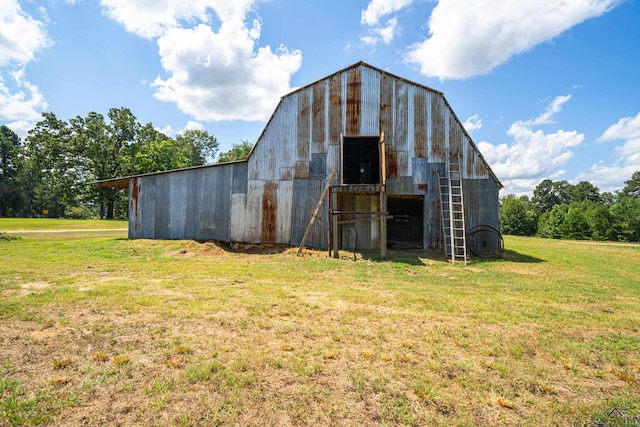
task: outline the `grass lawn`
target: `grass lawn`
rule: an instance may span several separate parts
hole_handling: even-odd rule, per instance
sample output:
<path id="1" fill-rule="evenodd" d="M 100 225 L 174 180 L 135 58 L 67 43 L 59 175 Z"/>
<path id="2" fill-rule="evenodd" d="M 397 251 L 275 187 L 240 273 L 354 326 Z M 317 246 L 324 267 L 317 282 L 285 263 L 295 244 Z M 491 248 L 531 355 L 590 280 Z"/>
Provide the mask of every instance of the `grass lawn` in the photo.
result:
<path id="1" fill-rule="evenodd" d="M 304 257 L 295 257 L 296 248 L 231 246 L 185 241 L 128 241 L 124 231 L 74 235 L 24 234 L 15 239 L 0 238 L 0 425 L 444 425 L 502 425 L 569 426 L 592 425 L 611 408 L 621 408 L 633 416 L 640 416 L 640 248 L 505 236 L 504 258 L 455 266 L 427 252 L 389 252 L 389 260 L 379 261 L 377 253 L 342 253 L 343 259 L 328 258 L 326 252 L 304 250 Z M 2 219 L 0 229 L 9 230 Z"/>
<path id="2" fill-rule="evenodd" d="M 0 231 L 35 231 L 58 230 L 88 230 L 127 229 L 129 223 L 125 220 L 78 220 L 54 218 L 0 218 Z"/>

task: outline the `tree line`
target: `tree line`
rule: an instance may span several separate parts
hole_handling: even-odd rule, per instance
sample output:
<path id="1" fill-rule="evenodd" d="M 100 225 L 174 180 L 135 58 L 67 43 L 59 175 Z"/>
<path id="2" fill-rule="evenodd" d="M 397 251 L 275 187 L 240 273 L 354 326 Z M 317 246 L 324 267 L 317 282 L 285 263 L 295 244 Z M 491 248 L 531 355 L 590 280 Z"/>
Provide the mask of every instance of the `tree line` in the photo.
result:
<path id="1" fill-rule="evenodd" d="M 67 121 L 60 120 L 51 112 L 43 113 L 42 118 L 22 141 L 8 126 L 0 125 L 0 216 L 33 217 L 38 216 L 84 218 L 97 217 L 104 218 L 125 217 L 127 213 L 127 194 L 121 190 L 99 187 L 90 183 L 95 181 L 202 165 L 214 161 L 220 145 L 215 137 L 204 130 L 185 130 L 171 138 L 154 128 L 151 123 L 141 124 L 128 108 L 111 108 L 106 116 L 92 111 L 85 117 L 78 116 Z M 242 140 L 228 152 L 220 154 L 218 161 L 231 161 L 244 159 L 254 145 Z"/>
<path id="2" fill-rule="evenodd" d="M 605 192 L 600 193 L 598 188 L 586 181 L 573 185 L 565 181 L 553 181 L 545 178 L 535 189 L 532 198 L 525 196 L 518 197 L 510 194 L 500 199 L 501 226 L 503 234 L 563 239 L 633 242 L 640 242 L 640 171 L 636 171 L 626 182 L 623 189 L 614 193 Z"/>

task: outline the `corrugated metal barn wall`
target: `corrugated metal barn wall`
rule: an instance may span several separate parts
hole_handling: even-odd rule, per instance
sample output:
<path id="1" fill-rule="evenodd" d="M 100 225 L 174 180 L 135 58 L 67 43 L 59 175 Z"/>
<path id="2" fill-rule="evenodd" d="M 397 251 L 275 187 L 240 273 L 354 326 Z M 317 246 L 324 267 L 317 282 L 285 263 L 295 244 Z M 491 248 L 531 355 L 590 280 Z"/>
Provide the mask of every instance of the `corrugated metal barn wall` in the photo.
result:
<path id="1" fill-rule="evenodd" d="M 498 184 L 442 94 L 360 63 L 283 97 L 260 137 L 249 161 L 136 177 L 130 181 L 130 238 L 163 238 L 299 244 L 332 169 L 340 170 L 341 136 L 374 136 L 385 134 L 387 190 L 388 196 L 419 196 L 424 198 L 424 247 L 435 250 L 442 249 L 442 229 L 437 175 L 445 172 L 449 153 L 460 154 L 464 161 L 465 197 L 468 224 L 498 225 Z M 327 248 L 328 206 L 324 203 L 320 221 L 315 223 L 307 242 L 310 247 Z M 376 223 L 358 223 L 354 225 L 363 250 L 380 244 Z M 341 199 L 354 210 L 377 210 L 376 196 L 354 196 L 353 200 Z"/>
<path id="2" fill-rule="evenodd" d="M 449 154 L 460 155 L 464 162 L 463 175 L 466 180 L 487 180 L 484 186 L 497 194 L 498 185 L 490 176 L 488 167 L 441 93 L 364 65 L 358 65 L 344 70 L 284 97 L 263 132 L 249 161 L 249 179 L 245 214 L 240 213 L 241 196 L 234 197 L 234 206 L 239 206 L 233 218 L 243 218 L 244 227 L 239 231 L 232 225 L 231 238 L 235 240 L 299 244 L 332 169 L 339 170 L 341 136 L 376 136 L 385 132 L 387 195 L 424 196 L 425 209 L 424 247 L 440 251 L 442 244 L 442 230 L 437 173 L 445 173 Z M 468 193 L 466 204 L 470 223 L 481 222 L 486 217 L 494 224 L 497 217 L 497 197 L 490 203 L 490 197 L 483 197 L 484 205 L 474 200 L 474 193 Z M 307 243 L 310 247 L 327 248 L 328 207 L 325 202 L 321 215 L 322 220 L 314 225 Z M 366 236 L 372 247 L 378 244 L 375 224 L 363 223 L 356 225 L 358 235 Z M 376 210 L 375 201 L 354 200 L 351 205 Z"/>
<path id="3" fill-rule="evenodd" d="M 130 180 L 129 193 L 129 238 L 186 239 L 230 241 L 231 237 L 230 229 L 239 229 L 245 225 L 242 218 L 231 214 L 245 212 L 244 202 L 247 192 L 247 162 L 240 162 L 230 164 L 145 176 L 136 177 Z"/>

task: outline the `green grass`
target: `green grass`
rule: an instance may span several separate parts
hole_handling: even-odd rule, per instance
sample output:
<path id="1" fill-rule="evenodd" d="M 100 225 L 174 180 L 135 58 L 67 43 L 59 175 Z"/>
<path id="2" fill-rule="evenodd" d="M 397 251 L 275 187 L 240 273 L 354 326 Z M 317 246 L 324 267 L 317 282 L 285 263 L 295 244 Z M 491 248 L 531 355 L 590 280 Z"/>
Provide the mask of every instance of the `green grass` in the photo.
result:
<path id="1" fill-rule="evenodd" d="M 120 229 L 127 229 L 128 224 L 126 220 L 79 220 L 51 218 L 0 218 L 0 231 L 6 232 L 20 230 L 71 230 Z"/>
<path id="2" fill-rule="evenodd" d="M 0 356 L 3 406 L 0 425 L 40 424 L 267 425 L 589 425 L 608 408 L 619 407 L 640 416 L 640 247 L 613 246 L 506 236 L 504 258 L 453 265 L 425 252 L 390 252 L 388 260 L 380 261 L 375 253 L 348 254 L 338 261 L 319 251 L 305 251 L 303 257 L 295 257 L 295 248 L 268 254 L 221 248 L 215 244 L 186 241 L 133 241 L 98 233 L 89 235 L 24 235 L 18 240 L 0 241 Z"/>

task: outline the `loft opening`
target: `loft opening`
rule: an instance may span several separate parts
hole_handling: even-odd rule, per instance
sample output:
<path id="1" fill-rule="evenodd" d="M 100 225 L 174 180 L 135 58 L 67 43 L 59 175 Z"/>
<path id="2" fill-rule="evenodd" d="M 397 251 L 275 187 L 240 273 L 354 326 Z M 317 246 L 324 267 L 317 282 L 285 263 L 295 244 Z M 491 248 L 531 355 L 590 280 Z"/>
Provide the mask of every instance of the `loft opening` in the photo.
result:
<path id="1" fill-rule="evenodd" d="M 396 249 L 423 249 L 424 215 L 424 196 L 407 196 L 401 197 L 393 196 L 389 196 L 387 200 L 387 207 L 390 217 L 387 222 L 387 244 L 389 248 Z"/>
<path id="2" fill-rule="evenodd" d="M 380 173 L 380 137 L 343 137 L 342 144 L 342 173 L 342 184 L 381 184 Z"/>

